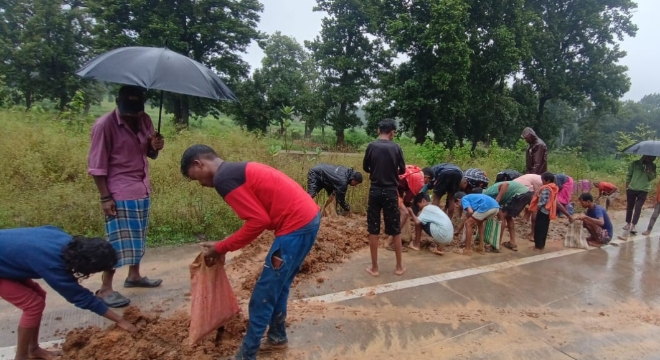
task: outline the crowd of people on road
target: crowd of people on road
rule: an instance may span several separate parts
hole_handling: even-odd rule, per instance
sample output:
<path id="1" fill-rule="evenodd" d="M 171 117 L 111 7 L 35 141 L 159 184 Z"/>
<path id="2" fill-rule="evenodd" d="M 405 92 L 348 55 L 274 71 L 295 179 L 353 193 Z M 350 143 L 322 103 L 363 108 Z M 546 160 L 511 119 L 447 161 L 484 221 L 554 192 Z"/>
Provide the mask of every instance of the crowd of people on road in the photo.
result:
<path id="1" fill-rule="evenodd" d="M 38 340 L 46 293 L 33 279 L 42 279 L 69 302 L 116 322 L 123 329 L 136 334 L 137 329 L 110 309 L 129 305 L 130 300 L 113 287 L 115 268 L 129 266 L 124 288 L 158 288 L 163 280 L 145 277 L 140 267 L 145 252 L 150 203 L 149 159 L 157 159 L 165 144 L 144 110 L 146 98 L 142 89 L 123 85 L 116 99 L 117 108 L 97 119 L 92 129 L 87 171 L 96 184 L 105 221 L 106 239 L 74 236 L 52 226 L 0 230 L 0 297 L 23 311 L 17 333 L 16 360 L 54 358 L 59 354 L 40 349 Z M 579 195 L 578 203 L 587 211 L 580 215 L 573 214 L 571 198 L 575 181 L 568 175 L 548 172 L 547 146 L 531 128 L 525 128 L 521 135 L 528 144 L 524 175 L 513 169 L 500 170 L 493 185 L 485 172 L 477 168 L 462 169 L 455 164 L 443 163 L 428 167 L 406 164 L 401 147 L 393 141 L 397 126 L 393 119 L 383 119 L 378 126 L 378 139 L 369 144 L 365 152 L 362 167 L 370 182 L 366 220 L 372 264 L 364 270 L 373 276 L 379 276 L 378 251 L 382 216 L 385 233 L 391 237 L 386 249 L 396 252 L 395 275 L 405 274 L 402 252 L 422 249 L 422 232 L 431 238 L 429 249 L 439 255 L 460 234 L 465 234 L 463 254 L 471 254 L 475 228 L 479 236 L 480 252 L 484 252 L 486 223 L 498 219 L 510 236 L 501 246 L 518 252 L 514 218 L 522 216 L 532 223 L 530 237 L 537 252 L 544 249 L 550 223 L 561 213 L 571 222 L 580 221 L 589 234 L 588 243 L 601 247 L 612 239 L 614 230 L 606 209 L 621 191 L 613 184 L 601 181 L 593 183 L 598 192 L 597 198 L 586 192 Z M 292 179 L 278 170 L 256 162 L 230 162 L 222 160 L 210 146 L 193 144 L 182 154 L 180 173 L 203 186 L 213 188 L 244 222 L 243 226 L 224 240 L 201 244 L 204 255 L 212 261 L 224 263 L 225 254 L 245 247 L 266 230 L 274 231 L 275 239 L 265 260 L 262 274 L 255 285 L 249 305 L 249 327 L 235 359 L 255 359 L 257 352 L 287 348 L 286 324 L 287 304 L 290 287 L 302 263 L 314 244 L 321 220 L 320 208 L 314 199 L 323 190 L 335 198 L 344 215 L 352 210 L 345 197 L 350 188 L 364 183 L 362 172 L 339 165 L 319 164 L 308 171 L 307 192 Z M 651 182 L 656 176 L 655 157 L 645 156 L 630 165 L 626 180 L 627 209 L 625 230 L 634 234 Z M 85 288 L 78 281 L 101 271 L 103 284 L 94 294 Z M 410 243 L 404 248 L 401 236 L 403 226 L 414 227 Z M 645 234 L 650 233 L 660 212 L 657 204 Z M 452 220 L 456 212 L 461 224 L 455 229 Z M 606 197 L 605 208 L 595 202 Z"/>

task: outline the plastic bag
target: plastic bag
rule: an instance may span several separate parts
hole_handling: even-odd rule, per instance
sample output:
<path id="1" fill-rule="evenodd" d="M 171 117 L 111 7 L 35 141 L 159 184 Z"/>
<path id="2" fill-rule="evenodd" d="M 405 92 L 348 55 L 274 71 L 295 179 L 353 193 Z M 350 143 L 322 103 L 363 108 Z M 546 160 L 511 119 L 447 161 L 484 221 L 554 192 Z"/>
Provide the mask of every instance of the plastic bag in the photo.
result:
<path id="1" fill-rule="evenodd" d="M 491 245 L 493 249 L 497 250 L 497 251 L 501 250 L 501 242 L 499 236 L 500 236 L 501 222 L 493 218 L 491 218 L 486 221 L 485 228 L 485 243 Z"/>
<path id="2" fill-rule="evenodd" d="M 241 311 L 234 293 L 224 268 L 223 264 L 218 263 L 209 265 L 201 252 L 190 266 L 191 280 L 191 317 L 189 333 L 189 341 L 190 345 L 196 344 L 206 336 L 213 332 L 226 323 Z"/>
<path id="3" fill-rule="evenodd" d="M 407 218 L 401 225 L 401 238 L 402 242 L 406 242 L 407 243 L 412 242 L 413 238 L 414 238 L 410 220 Z"/>
<path id="4" fill-rule="evenodd" d="M 322 217 L 336 217 L 338 216 L 335 196 L 333 193 L 328 199 L 325 204 L 323 208 Z"/>
<path id="5" fill-rule="evenodd" d="M 573 248 L 586 249 L 590 248 L 585 238 L 582 237 L 583 228 L 580 224 L 576 225 L 576 223 L 571 223 L 573 224 L 569 224 L 568 230 L 565 236 L 564 242 L 564 246 Z"/>

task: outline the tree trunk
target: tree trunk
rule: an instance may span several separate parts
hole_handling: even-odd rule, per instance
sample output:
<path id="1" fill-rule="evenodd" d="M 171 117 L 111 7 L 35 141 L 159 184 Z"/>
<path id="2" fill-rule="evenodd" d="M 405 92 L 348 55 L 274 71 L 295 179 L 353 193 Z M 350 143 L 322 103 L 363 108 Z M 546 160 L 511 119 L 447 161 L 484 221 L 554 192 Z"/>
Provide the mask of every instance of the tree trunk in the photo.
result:
<path id="1" fill-rule="evenodd" d="M 428 130 L 427 125 L 426 127 L 427 121 L 425 120 L 420 117 L 417 122 L 415 126 L 414 131 L 415 143 L 418 144 L 422 144 L 426 141 L 426 137 Z"/>
<path id="2" fill-rule="evenodd" d="M 546 97 L 541 97 L 539 100 L 539 104 L 536 119 L 536 123 L 534 127 L 537 129 L 541 123 L 542 118 L 544 113 L 544 109 L 545 105 L 548 100 Z"/>
<path id="3" fill-rule="evenodd" d="M 337 141 L 336 144 L 337 148 L 344 148 L 345 146 L 345 138 L 344 129 L 336 129 L 335 132 L 337 137 Z"/>
<path id="4" fill-rule="evenodd" d="M 322 135 L 322 143 L 325 139 L 325 135 L 324 128 L 325 130 L 325 125 L 321 125 Z"/>
<path id="5" fill-rule="evenodd" d="M 347 106 L 348 105 L 346 101 L 343 101 L 340 106 L 339 113 L 337 119 L 339 122 L 339 124 L 333 124 L 337 137 L 336 148 L 343 148 L 345 145 L 344 128 L 346 123 L 345 118 L 346 118 Z"/>
<path id="6" fill-rule="evenodd" d="M 59 103 L 59 108 L 60 112 L 61 112 L 65 111 L 68 101 L 67 97 L 63 94 L 60 96 Z"/>
<path id="7" fill-rule="evenodd" d="M 86 101 L 84 109 L 84 111 L 83 115 L 87 116 L 89 114 L 91 107 L 91 102 L 87 101 Z"/>
<path id="8" fill-rule="evenodd" d="M 189 103 L 186 95 L 176 96 L 173 102 L 174 102 L 174 119 L 175 127 L 180 128 L 188 128 L 189 124 Z"/>
<path id="9" fill-rule="evenodd" d="M 308 124 L 306 124 L 305 136 L 307 139 L 311 139 L 312 134 L 315 128 L 314 124 L 312 123 Z"/>
<path id="10" fill-rule="evenodd" d="M 32 100 L 32 94 L 30 91 L 26 91 L 28 92 L 25 92 L 24 97 L 25 97 L 26 111 L 30 110 L 31 106 L 33 105 Z"/>
<path id="11" fill-rule="evenodd" d="M 474 152 L 476 149 L 478 142 L 476 138 L 472 140 L 471 149 L 471 153 L 474 154 Z"/>

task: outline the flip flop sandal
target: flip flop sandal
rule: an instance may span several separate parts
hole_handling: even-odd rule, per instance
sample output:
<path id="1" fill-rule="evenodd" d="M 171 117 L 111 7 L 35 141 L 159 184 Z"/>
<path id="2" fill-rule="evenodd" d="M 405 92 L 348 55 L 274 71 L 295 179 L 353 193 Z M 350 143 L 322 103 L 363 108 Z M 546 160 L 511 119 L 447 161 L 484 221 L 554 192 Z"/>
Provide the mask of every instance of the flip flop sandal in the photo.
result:
<path id="1" fill-rule="evenodd" d="M 395 251 L 394 247 L 390 245 L 388 245 L 385 249 L 389 251 Z M 408 252 L 408 248 L 404 246 L 402 246 L 402 252 Z"/>
<path id="2" fill-rule="evenodd" d="M 146 277 L 142 277 L 142 278 L 136 281 L 131 281 L 127 279 L 125 280 L 124 285 L 125 288 L 153 288 L 157 287 L 161 285 L 162 281 L 161 279 L 157 279 L 151 280 Z"/>
<path id="3" fill-rule="evenodd" d="M 491 246 L 488 246 L 485 248 L 485 252 L 490 253 L 500 253 L 500 251 L 496 249 Z"/>
<path id="4" fill-rule="evenodd" d="M 517 245 L 511 245 L 510 242 L 505 242 L 501 244 L 503 246 L 510 250 L 515 251 L 517 252 L 518 250 Z"/>
<path id="5" fill-rule="evenodd" d="M 98 294 L 99 291 L 96 291 L 95 295 L 106 305 L 111 308 L 119 308 L 124 307 L 130 304 L 130 300 L 116 291 L 114 291 L 108 295 L 104 297 L 100 297 Z"/>

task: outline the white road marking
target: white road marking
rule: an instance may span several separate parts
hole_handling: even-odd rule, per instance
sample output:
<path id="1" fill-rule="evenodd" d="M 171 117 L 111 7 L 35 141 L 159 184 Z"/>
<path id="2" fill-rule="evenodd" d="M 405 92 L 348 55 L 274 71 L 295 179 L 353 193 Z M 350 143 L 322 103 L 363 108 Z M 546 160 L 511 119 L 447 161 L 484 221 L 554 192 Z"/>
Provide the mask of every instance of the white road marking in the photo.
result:
<path id="1" fill-rule="evenodd" d="M 549 253 L 492 264 L 474 268 L 466 269 L 423 277 L 395 282 L 369 287 L 312 297 L 299 300 L 294 300 L 293 303 L 315 302 L 334 303 L 362 297 L 369 296 L 410 288 L 462 278 L 466 277 L 510 268 L 527 264 L 551 259 L 579 253 L 588 250 L 571 248 Z M 15 352 L 15 346 L 0 348 L 0 360 L 4 360 L 13 359 Z M 613 244 L 620 244 L 630 242 L 634 242 L 652 236 L 657 236 L 658 234 L 654 232 L 648 236 L 631 237 L 628 241 L 623 241 L 615 238 L 610 242 Z M 65 340 L 63 339 L 40 343 L 41 347 L 46 348 L 54 346 L 58 346 Z M 597 248 L 590 247 L 589 251 Z"/>

